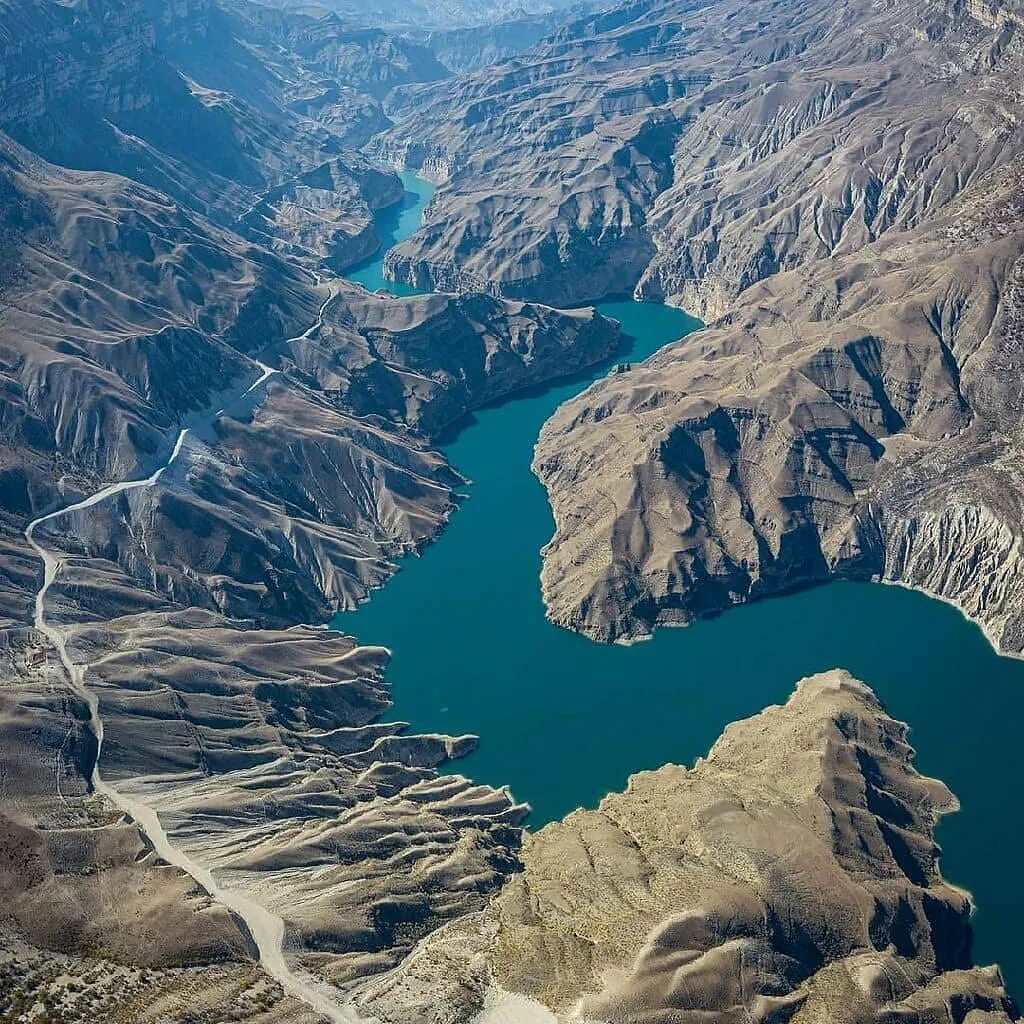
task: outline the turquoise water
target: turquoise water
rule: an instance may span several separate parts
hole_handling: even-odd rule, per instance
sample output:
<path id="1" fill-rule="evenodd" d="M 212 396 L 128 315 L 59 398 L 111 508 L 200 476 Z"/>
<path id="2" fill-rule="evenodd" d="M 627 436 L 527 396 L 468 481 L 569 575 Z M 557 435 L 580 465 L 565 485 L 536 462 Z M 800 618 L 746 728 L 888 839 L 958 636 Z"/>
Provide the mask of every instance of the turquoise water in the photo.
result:
<path id="1" fill-rule="evenodd" d="M 347 271 L 344 276 L 371 291 L 385 289 L 394 295 L 407 296 L 418 294 L 417 289 L 401 283 L 389 282 L 383 277 L 383 253 L 413 233 L 420 225 L 423 211 L 434 194 L 434 186 L 407 172 L 401 175 L 406 191 L 403 199 L 400 203 L 378 212 L 376 219 L 377 232 L 383 244 L 379 254 Z"/>
<path id="2" fill-rule="evenodd" d="M 963 810 L 940 825 L 944 874 L 976 895 L 976 958 L 980 963 L 1001 962 L 1010 979 L 1024 979 L 1024 942 L 1020 939 L 1024 897 L 1018 874 L 1021 820 L 1016 754 L 1024 705 L 1024 662 L 999 658 L 978 630 L 951 607 L 912 592 L 869 584 L 837 583 L 737 609 L 686 629 L 661 630 L 652 641 L 630 647 L 600 646 L 546 622 L 539 591 L 540 549 L 552 536 L 553 524 L 545 493 L 529 469 L 539 428 L 557 406 L 608 370 L 603 368 L 481 411 L 444 448 L 452 463 L 472 481 L 466 500 L 443 535 L 357 611 L 340 614 L 334 625 L 366 642 L 391 647 L 395 715 L 416 730 L 480 735 L 480 750 L 450 767 L 481 782 L 510 785 L 517 798 L 532 804 L 531 826 L 540 826 L 623 786 L 629 774 L 671 761 L 689 763 L 706 752 L 727 723 L 786 699 L 798 677 L 843 666 L 873 686 L 893 715 L 912 723 L 920 771 L 942 778 L 962 800 Z M 697 326 L 693 319 L 671 308 L 620 301 L 599 307 L 622 322 L 632 348 L 617 358 L 638 360 Z M 402 232 L 415 228 L 426 189 L 395 217 Z M 373 287 L 385 287 L 378 263 L 359 272 Z"/>

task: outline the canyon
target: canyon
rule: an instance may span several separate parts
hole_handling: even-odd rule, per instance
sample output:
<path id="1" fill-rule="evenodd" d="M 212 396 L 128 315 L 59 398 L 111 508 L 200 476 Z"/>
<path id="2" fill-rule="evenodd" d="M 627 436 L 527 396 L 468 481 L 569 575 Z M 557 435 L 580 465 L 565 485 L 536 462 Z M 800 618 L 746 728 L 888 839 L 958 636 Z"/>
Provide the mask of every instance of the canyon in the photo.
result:
<path id="1" fill-rule="evenodd" d="M 550 494 L 558 528 L 545 557 L 543 594 L 553 620 L 599 639 L 640 638 L 660 624 L 685 623 L 750 599 L 838 576 L 901 583 L 957 603 L 1007 653 L 1020 653 L 1019 496 L 1015 455 L 1019 402 L 1002 390 L 1020 333 L 1020 13 L 1014 5 L 790 4 L 679 3 L 636 3 L 572 22 L 514 64 L 466 76 L 454 85 L 409 87 L 410 115 L 374 142 L 376 151 L 441 183 L 423 228 L 387 257 L 392 275 L 423 287 L 483 288 L 505 296 L 528 294 L 561 304 L 591 301 L 614 291 L 679 305 L 708 322 L 709 330 L 566 404 L 543 430 L 535 465 Z"/>
<path id="2" fill-rule="evenodd" d="M 464 1022 L 928 1019 L 953 1023 L 1018 1019 L 999 968 L 975 966 L 969 896 L 942 878 L 934 828 L 958 803 L 941 782 L 917 774 L 905 727 L 849 672 L 815 674 L 762 713 L 779 673 L 750 673 L 756 701 L 693 766 L 644 771 L 594 809 L 536 817 L 502 776 L 474 782 L 483 736 L 412 715 L 392 682 L 441 640 L 455 676 L 488 632 L 459 637 L 458 594 L 409 582 L 432 558 L 439 567 L 484 483 L 464 476 L 462 438 L 517 407 L 554 518 L 541 561 L 521 547 L 518 494 L 480 528 L 489 546 L 515 561 L 465 595 L 521 644 L 541 633 L 519 615 L 527 589 L 565 643 L 626 642 L 832 578 L 894 582 L 956 603 L 1003 653 L 1020 654 L 1018 420 L 1021 16 L 1014 3 L 636 2 L 597 10 L 406 4 L 360 23 L 358 10 L 214 0 L 1 0 L 0 44 L 0 643 L 3 770 L 0 791 L 0 1014 L 12 1020 Z M 442 620 L 415 651 L 413 619 L 431 603 Z M 473 664 L 485 691 L 499 640 Z M 524 667 L 558 687 L 559 662 Z M 506 450 L 482 432 L 483 458 Z M 1014 884 L 996 857 L 993 879 Z"/>

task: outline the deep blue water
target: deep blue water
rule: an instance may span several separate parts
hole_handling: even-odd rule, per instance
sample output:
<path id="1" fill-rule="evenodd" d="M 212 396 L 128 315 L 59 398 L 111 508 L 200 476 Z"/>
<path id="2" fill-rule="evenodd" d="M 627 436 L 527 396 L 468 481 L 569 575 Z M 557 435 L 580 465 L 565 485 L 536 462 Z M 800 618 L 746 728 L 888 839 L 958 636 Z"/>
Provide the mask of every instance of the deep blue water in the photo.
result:
<path id="1" fill-rule="evenodd" d="M 544 491 L 529 469 L 539 428 L 557 406 L 608 370 L 604 368 L 480 411 L 444 449 L 453 464 L 472 481 L 467 498 L 441 537 L 358 610 L 337 616 L 337 628 L 393 650 L 394 715 L 418 730 L 480 735 L 480 750 L 451 767 L 481 782 L 510 785 L 516 797 L 533 805 L 532 826 L 537 828 L 579 806 L 593 807 L 606 792 L 622 788 L 629 774 L 671 761 L 689 764 L 706 752 L 727 723 L 787 699 L 797 678 L 839 666 L 870 683 L 893 715 L 912 724 L 920 771 L 943 779 L 961 799 L 964 809 L 940 825 L 944 874 L 976 896 L 976 960 L 1001 963 L 1011 980 L 1024 979 L 1024 896 L 1018 871 L 1022 834 L 1018 751 L 1024 706 L 1024 662 L 998 657 L 977 628 L 948 605 L 905 590 L 868 584 L 837 583 L 740 608 L 685 629 L 661 629 L 652 641 L 629 647 L 599 645 L 553 626 L 545 620 L 539 587 L 540 549 L 551 537 L 554 526 Z M 622 322 L 631 349 L 617 358 L 639 360 L 699 325 L 680 310 L 620 301 L 599 307 Z M 389 243 L 410 233 L 432 190 L 407 176 L 407 203 L 382 215 Z M 352 276 L 370 288 L 385 287 L 379 258 Z"/>

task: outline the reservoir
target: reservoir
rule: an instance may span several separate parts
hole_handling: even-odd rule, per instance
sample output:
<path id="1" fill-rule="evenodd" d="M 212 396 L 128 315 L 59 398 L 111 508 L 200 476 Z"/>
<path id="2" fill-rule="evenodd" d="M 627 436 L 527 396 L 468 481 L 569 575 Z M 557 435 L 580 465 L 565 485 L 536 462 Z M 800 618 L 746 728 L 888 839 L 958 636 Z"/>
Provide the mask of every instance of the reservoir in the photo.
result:
<path id="1" fill-rule="evenodd" d="M 479 411 L 443 448 L 451 463 L 470 480 L 466 499 L 440 537 L 358 610 L 339 614 L 333 625 L 363 642 L 392 649 L 393 718 L 410 722 L 415 731 L 477 734 L 481 743 L 476 753 L 448 767 L 479 782 L 510 786 L 517 799 L 530 803 L 534 830 L 580 806 L 593 808 L 605 793 L 623 788 L 629 774 L 671 762 L 690 764 L 708 750 L 726 724 L 786 700 L 800 677 L 838 666 L 871 685 L 894 717 L 910 722 L 919 771 L 942 779 L 962 801 L 963 811 L 944 820 L 938 831 L 944 876 L 975 896 L 976 963 L 1000 962 L 1015 993 L 1024 992 L 1024 887 L 1020 878 L 1022 764 L 1017 759 L 1024 713 L 1024 662 L 998 657 L 978 629 L 951 606 L 899 588 L 857 583 L 836 583 L 740 608 L 685 629 L 661 629 L 651 641 L 629 647 L 598 645 L 546 621 L 539 588 L 540 551 L 555 529 L 544 490 L 529 469 L 540 428 L 557 407 L 610 369 L 606 366 Z M 681 311 L 662 306 L 613 301 L 597 308 L 622 322 L 629 349 L 615 358 L 636 362 L 701 325 Z M 407 201 L 378 215 L 386 246 L 416 229 L 431 187 L 406 174 Z M 348 275 L 370 289 L 412 292 L 384 281 L 380 257 Z"/>

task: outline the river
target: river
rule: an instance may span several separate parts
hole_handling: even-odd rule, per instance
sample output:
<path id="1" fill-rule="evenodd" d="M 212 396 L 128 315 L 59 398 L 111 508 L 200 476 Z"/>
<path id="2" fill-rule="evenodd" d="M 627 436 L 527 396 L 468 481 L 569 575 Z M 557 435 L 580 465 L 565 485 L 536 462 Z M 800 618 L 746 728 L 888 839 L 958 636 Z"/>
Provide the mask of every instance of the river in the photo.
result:
<path id="1" fill-rule="evenodd" d="M 548 623 L 539 591 L 540 551 L 555 528 L 544 490 L 529 469 L 539 429 L 555 408 L 609 369 L 604 365 L 593 372 L 479 411 L 443 448 L 451 463 L 472 481 L 467 498 L 441 537 L 358 610 L 339 614 L 333 625 L 365 642 L 391 648 L 394 715 L 418 731 L 480 735 L 479 751 L 450 767 L 481 782 L 509 785 L 517 798 L 531 803 L 534 829 L 623 786 L 630 773 L 672 762 L 691 764 L 709 748 L 726 724 L 786 699 L 801 676 L 835 667 L 845 668 L 872 686 L 894 716 L 911 723 L 919 770 L 947 782 L 964 806 L 940 825 L 944 874 L 975 896 L 976 961 L 1001 963 L 1012 985 L 1024 984 L 1024 887 L 1020 883 L 1021 798 L 1016 753 L 1024 712 L 1024 662 L 998 657 L 978 629 L 947 604 L 895 587 L 840 582 L 751 605 L 684 629 L 661 629 L 651 641 L 629 647 L 598 645 Z M 638 361 L 700 325 L 679 309 L 615 301 L 597 308 L 622 322 L 631 349 L 616 358 Z M 380 230 L 388 246 L 417 228 L 432 188 L 407 174 L 405 203 L 379 214 Z M 384 282 L 380 257 L 348 275 L 368 288 L 410 294 L 413 289 Z"/>

